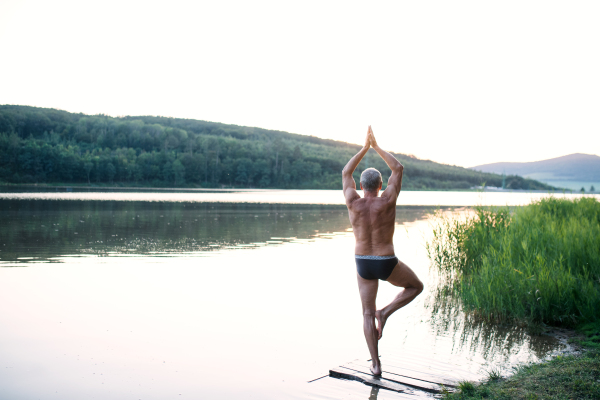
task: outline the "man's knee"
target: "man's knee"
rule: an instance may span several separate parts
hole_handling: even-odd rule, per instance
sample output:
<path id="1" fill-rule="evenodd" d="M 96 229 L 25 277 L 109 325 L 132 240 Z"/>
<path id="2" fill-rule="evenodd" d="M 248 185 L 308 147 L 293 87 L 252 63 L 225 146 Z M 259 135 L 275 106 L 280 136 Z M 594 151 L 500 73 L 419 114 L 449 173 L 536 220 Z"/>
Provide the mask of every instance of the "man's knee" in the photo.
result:
<path id="1" fill-rule="evenodd" d="M 423 283 L 417 278 L 415 283 L 411 286 L 417 290 L 417 295 L 418 295 L 423 291 L 424 287 Z"/>
<path id="2" fill-rule="evenodd" d="M 376 310 L 374 309 L 363 309 L 363 316 L 366 318 L 375 318 L 375 314 Z"/>

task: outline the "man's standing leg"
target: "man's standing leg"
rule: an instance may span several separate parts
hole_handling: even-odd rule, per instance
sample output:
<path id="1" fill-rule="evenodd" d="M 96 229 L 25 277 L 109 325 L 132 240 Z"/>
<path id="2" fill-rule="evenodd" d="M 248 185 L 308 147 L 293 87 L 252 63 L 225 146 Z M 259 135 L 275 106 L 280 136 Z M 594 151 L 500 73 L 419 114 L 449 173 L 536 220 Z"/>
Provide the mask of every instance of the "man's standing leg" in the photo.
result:
<path id="1" fill-rule="evenodd" d="M 377 329 L 378 331 L 378 339 L 381 339 L 383 329 L 387 319 L 396 311 L 409 303 L 418 295 L 423 291 L 423 284 L 412 270 L 400 260 L 386 281 L 396 286 L 405 288 L 392 300 L 392 302 L 380 310 L 376 311 L 375 315 L 378 323 Z"/>
<path id="2" fill-rule="evenodd" d="M 371 372 L 375 375 L 381 375 L 381 366 L 378 351 L 378 331 L 375 324 L 376 302 L 376 298 L 378 287 L 378 279 L 369 280 L 362 278 L 357 272 L 359 291 L 361 298 L 363 314 L 363 324 L 364 333 L 372 360 Z"/>

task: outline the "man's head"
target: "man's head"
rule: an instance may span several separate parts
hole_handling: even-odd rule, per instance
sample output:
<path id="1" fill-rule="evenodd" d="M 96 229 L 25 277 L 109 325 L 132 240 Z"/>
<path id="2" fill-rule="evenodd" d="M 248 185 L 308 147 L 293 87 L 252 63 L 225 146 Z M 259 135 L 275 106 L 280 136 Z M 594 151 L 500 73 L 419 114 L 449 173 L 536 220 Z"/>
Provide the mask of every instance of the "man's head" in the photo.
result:
<path id="1" fill-rule="evenodd" d="M 376 169 L 372 168 L 368 168 L 363 171 L 361 175 L 360 182 L 361 189 L 365 191 L 371 192 L 375 192 L 381 189 L 382 185 L 382 177 L 380 172 Z"/>

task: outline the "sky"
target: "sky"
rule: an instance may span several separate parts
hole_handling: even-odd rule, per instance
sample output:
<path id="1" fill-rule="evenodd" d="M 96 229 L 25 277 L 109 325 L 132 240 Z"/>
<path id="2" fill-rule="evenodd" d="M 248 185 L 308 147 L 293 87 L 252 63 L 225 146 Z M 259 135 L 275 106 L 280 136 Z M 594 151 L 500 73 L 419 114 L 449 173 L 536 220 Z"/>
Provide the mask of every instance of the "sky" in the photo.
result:
<path id="1" fill-rule="evenodd" d="M 600 154 L 600 1 L 361 1 L 161 1 L 0 1 L 0 103 L 48 107 L 89 114 L 128 115 L 155 115 L 196 119 L 279 130 L 362 144 L 369 124 L 382 148 L 444 163 L 467 167 L 501 161 L 534 161 L 575 153 Z"/>

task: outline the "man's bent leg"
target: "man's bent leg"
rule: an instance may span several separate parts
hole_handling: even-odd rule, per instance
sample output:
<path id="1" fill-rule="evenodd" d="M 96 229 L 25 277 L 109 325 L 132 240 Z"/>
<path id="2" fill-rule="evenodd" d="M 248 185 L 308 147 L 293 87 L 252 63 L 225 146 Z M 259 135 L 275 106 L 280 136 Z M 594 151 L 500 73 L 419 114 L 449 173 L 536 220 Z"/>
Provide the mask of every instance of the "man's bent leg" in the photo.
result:
<path id="1" fill-rule="evenodd" d="M 376 316 L 378 323 L 378 339 L 381 339 L 384 326 L 388 317 L 396 311 L 411 302 L 415 297 L 421 293 L 423 289 L 423 285 L 414 272 L 405 264 L 400 260 L 388 278 L 387 281 L 396 286 L 405 288 L 392 301 L 392 302 L 380 310 L 376 311 Z"/>
<path id="2" fill-rule="evenodd" d="M 378 287 L 378 280 L 368 280 L 363 278 L 357 273 L 359 292 L 361 297 L 364 325 L 363 324 L 365 338 L 367 343 L 372 360 L 371 372 L 375 375 L 381 375 L 381 366 L 378 351 L 378 331 L 375 324 L 376 302 L 376 298 Z"/>

